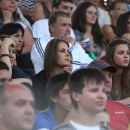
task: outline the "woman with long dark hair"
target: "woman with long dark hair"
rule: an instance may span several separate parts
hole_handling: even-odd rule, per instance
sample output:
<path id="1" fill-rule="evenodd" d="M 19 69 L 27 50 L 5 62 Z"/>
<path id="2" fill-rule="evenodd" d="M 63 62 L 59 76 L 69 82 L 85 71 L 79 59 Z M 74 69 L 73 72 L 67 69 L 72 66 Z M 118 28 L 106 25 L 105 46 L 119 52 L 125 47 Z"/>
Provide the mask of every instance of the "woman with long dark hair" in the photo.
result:
<path id="1" fill-rule="evenodd" d="M 46 86 L 48 79 L 49 79 L 54 75 L 59 73 L 64 72 L 64 67 L 68 66 L 70 62 L 70 60 L 69 45 L 67 41 L 60 39 L 53 39 L 47 44 L 44 55 L 44 70 L 40 71 L 38 74 L 34 75 L 33 80 L 33 85 L 36 101 L 36 109 L 38 110 L 42 110 L 47 108 L 48 107 L 48 103 L 46 93 Z"/>
<path id="2" fill-rule="evenodd" d="M 130 97 L 130 43 L 127 41 L 123 39 L 119 38 L 112 40 L 108 45 L 105 58 L 106 58 L 106 60 L 109 64 L 114 65 L 115 65 L 117 69 L 117 73 L 114 74 L 112 79 L 113 83 L 112 89 L 111 93 L 109 97 L 110 99 L 115 101 L 116 100 L 120 100 L 124 99 L 128 97 Z"/>
<path id="3" fill-rule="evenodd" d="M 106 42 L 104 37 L 102 33 L 101 32 L 98 22 L 98 14 L 97 7 L 91 3 L 89 2 L 84 2 L 80 4 L 74 12 L 72 16 L 72 29 L 74 29 L 75 37 L 76 37 L 76 41 L 80 42 L 84 40 L 84 39 L 88 39 L 88 37 L 91 43 L 91 47 L 92 45 L 94 48 L 93 53 L 94 51 L 95 56 L 97 56 L 97 58 L 100 58 L 104 56 L 105 54 Z"/>

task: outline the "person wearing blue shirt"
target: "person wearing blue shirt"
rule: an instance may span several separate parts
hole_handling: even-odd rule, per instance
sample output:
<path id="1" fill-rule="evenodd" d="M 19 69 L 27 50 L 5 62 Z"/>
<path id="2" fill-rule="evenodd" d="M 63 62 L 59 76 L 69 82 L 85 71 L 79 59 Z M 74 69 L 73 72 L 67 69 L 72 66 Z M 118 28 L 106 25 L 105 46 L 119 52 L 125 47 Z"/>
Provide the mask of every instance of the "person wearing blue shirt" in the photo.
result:
<path id="1" fill-rule="evenodd" d="M 47 86 L 46 85 L 47 91 L 46 90 L 48 98 L 49 105 L 50 107 L 45 110 L 46 111 L 41 112 L 36 115 L 36 121 L 35 119 L 34 129 L 32 130 L 52 130 L 60 124 L 62 124 L 64 121 L 70 110 L 73 109 L 73 106 L 70 98 L 68 82 L 67 80 L 68 80 L 69 73 L 65 72 L 63 73 L 61 73 L 54 76 L 49 80 Z"/>

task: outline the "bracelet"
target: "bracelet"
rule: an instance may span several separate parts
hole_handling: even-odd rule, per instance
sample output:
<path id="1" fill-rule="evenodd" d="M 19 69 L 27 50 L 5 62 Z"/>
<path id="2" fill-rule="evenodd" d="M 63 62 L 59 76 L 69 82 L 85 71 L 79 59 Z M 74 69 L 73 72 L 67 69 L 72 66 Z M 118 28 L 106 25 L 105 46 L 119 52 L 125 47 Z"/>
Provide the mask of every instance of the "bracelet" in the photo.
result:
<path id="1" fill-rule="evenodd" d="M 0 57 L 0 59 L 5 56 L 8 56 L 10 59 L 10 54 L 2 54 Z"/>

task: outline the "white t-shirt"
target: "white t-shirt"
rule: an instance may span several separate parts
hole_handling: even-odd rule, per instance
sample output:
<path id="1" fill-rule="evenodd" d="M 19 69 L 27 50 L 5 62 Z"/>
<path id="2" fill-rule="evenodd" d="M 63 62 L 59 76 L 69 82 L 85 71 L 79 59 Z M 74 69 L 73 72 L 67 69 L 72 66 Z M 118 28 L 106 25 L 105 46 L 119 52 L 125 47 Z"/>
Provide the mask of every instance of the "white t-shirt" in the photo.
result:
<path id="1" fill-rule="evenodd" d="M 100 130 L 99 124 L 98 126 L 91 127 L 89 126 L 85 126 L 77 123 L 71 120 L 70 119 L 70 123 L 78 130 Z"/>

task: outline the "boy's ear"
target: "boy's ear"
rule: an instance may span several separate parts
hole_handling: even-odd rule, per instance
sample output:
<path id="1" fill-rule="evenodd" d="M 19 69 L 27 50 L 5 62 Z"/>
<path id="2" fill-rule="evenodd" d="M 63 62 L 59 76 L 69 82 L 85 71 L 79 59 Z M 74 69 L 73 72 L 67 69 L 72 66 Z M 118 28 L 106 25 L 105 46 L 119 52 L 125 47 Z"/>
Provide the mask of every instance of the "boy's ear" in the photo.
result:
<path id="1" fill-rule="evenodd" d="M 72 92 L 71 94 L 74 101 L 75 100 L 77 102 L 81 101 L 80 100 L 80 94 L 76 92 Z"/>
<path id="2" fill-rule="evenodd" d="M 59 10 L 55 7 L 52 7 L 52 12 L 55 12 Z"/>
<path id="3" fill-rule="evenodd" d="M 110 10 L 109 14 L 110 12 L 110 16 L 111 14 L 113 17 L 114 13 L 114 10 Z"/>
<path id="4" fill-rule="evenodd" d="M 51 100 L 55 103 L 57 103 L 57 97 L 50 97 Z"/>

